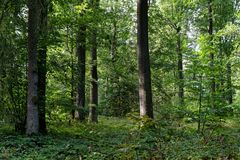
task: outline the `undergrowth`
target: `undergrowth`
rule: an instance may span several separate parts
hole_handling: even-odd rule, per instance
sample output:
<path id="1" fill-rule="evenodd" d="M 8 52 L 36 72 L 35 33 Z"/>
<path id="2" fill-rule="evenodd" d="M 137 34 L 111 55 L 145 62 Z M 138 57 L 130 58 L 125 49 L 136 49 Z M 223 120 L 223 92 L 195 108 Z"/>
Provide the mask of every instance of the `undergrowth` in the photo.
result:
<path id="1" fill-rule="evenodd" d="M 240 147 L 240 139 L 239 130 L 237 126 L 238 122 L 234 120 L 226 122 L 217 128 L 212 129 L 211 127 L 207 128 L 204 133 L 197 133 L 195 129 L 188 125 L 180 127 L 164 126 L 158 121 L 134 121 L 125 119 L 100 117 L 99 124 L 81 124 L 74 122 L 70 124 L 67 122 L 58 122 L 49 124 L 48 133 L 47 135 L 35 136 L 30 137 L 23 135 L 15 134 L 11 126 L 7 125 L 2 125 L 0 128 L 0 159 L 7 160 L 72 160 L 85 159 L 89 160 L 114 159 L 134 159 L 138 160 L 145 159 L 154 159 L 158 160 L 165 159 L 180 159 L 178 160 L 187 159 L 240 159 L 240 155 L 239 151 Z"/>

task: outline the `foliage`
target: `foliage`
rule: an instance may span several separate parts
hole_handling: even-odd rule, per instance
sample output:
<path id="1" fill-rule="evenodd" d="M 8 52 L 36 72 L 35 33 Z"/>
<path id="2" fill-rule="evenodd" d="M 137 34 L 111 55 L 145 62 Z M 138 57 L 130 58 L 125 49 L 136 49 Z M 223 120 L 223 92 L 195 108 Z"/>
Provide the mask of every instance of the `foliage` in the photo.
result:
<path id="1" fill-rule="evenodd" d="M 189 0 L 151 0 L 149 7 L 149 44 L 154 113 L 155 120 L 145 117 L 139 117 L 137 56 L 136 51 L 137 38 L 136 29 L 136 1 L 130 0 L 113 1 L 109 0 L 101 0 L 98 8 L 92 8 L 90 1 L 85 0 L 80 5 L 79 0 L 49 0 L 48 29 L 48 36 L 40 39 L 40 43 L 47 44 L 47 65 L 46 116 L 49 134 L 29 137 L 18 134 L 13 131 L 24 132 L 26 118 L 27 74 L 27 0 L 2 0 L 0 4 L 0 159 L 90 159 L 218 159 L 239 159 L 240 137 L 238 133 L 240 129 L 238 117 L 240 112 L 240 87 L 239 74 L 240 62 L 239 58 L 240 44 L 239 24 L 240 16 L 240 0 L 210 0 Z M 90 58 L 92 35 L 93 31 L 97 30 L 97 54 L 99 103 L 97 109 L 100 119 L 98 124 L 79 123 L 71 117 L 70 113 L 76 109 L 77 86 L 79 78 L 76 51 L 77 32 L 82 24 L 86 27 L 86 78 L 86 104 L 88 104 L 91 84 L 90 73 L 91 62 Z M 180 105 L 178 98 L 178 88 L 181 81 L 178 76 L 179 50 L 182 55 L 183 71 L 184 105 Z M 211 17 L 213 21 L 213 34 L 209 34 L 210 22 Z M 215 91 L 212 92 L 211 87 L 213 80 L 215 84 Z M 210 4 L 213 11 L 211 16 L 209 12 Z M 84 111 L 88 112 L 87 106 Z"/>
<path id="2" fill-rule="evenodd" d="M 157 159 L 235 159 L 239 158 L 238 151 L 240 147 L 238 129 L 239 125 L 237 119 L 232 119 L 216 129 L 208 128 L 203 134 L 199 134 L 192 129 L 194 123 L 188 126 L 176 127 L 172 128 L 171 125 L 163 128 L 157 121 L 154 121 L 156 128 L 143 128 L 133 127 L 140 124 L 135 122 L 117 118 L 101 117 L 98 125 L 92 124 L 79 124 L 74 122 L 70 124 L 66 121 L 52 123 L 49 128 L 49 134 L 47 135 L 27 137 L 28 136 L 14 134 L 12 128 L 5 126 L 1 126 L 0 155 L 0 159 L 34 159 L 38 160 L 43 159 L 79 159 L 80 157 L 84 159 L 97 159 L 150 159 L 148 158 Z"/>

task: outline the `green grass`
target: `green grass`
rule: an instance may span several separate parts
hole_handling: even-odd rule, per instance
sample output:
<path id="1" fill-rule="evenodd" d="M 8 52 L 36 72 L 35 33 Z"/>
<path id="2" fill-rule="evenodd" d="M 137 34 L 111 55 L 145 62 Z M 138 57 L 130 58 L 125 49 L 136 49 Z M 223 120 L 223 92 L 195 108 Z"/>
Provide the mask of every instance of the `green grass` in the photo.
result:
<path id="1" fill-rule="evenodd" d="M 15 134 L 12 127 L 8 125 L 1 125 L 0 130 L 0 159 L 7 160 L 61 160 L 94 159 L 98 160 L 105 159 L 162 159 L 217 159 L 240 159 L 240 145 L 239 124 L 237 119 L 232 119 L 228 121 L 214 130 L 206 129 L 206 132 L 202 135 L 197 133 L 189 124 L 184 127 L 170 127 L 172 126 L 162 127 L 158 126 L 154 129 L 138 129 L 138 125 L 125 119 L 100 117 L 99 124 L 80 124 L 76 122 L 69 125 L 68 122 L 60 122 L 49 125 L 48 130 L 48 135 L 35 136 L 29 137 L 28 136 Z"/>

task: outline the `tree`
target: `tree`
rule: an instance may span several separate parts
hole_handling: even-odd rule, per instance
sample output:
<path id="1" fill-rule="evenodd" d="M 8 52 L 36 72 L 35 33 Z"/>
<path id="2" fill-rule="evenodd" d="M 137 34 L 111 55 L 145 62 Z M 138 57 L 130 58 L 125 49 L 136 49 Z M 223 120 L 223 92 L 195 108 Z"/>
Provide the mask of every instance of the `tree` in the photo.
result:
<path id="1" fill-rule="evenodd" d="M 210 52 L 210 67 L 212 71 L 211 72 L 212 76 L 211 74 L 211 105 L 213 109 L 215 105 L 214 103 L 215 99 L 214 97 L 215 97 L 216 86 L 214 74 L 214 54 L 211 50 Z M 210 37 L 210 43 L 208 44 L 213 45 L 213 17 L 212 4 L 212 0 L 208 0 L 208 26 L 209 24 L 208 29 L 208 33 Z"/>
<path id="2" fill-rule="evenodd" d="M 38 38 L 38 32 L 39 12 L 39 5 L 38 0 L 29 0 L 28 2 L 28 6 L 29 10 L 28 14 L 28 88 L 27 109 L 27 124 L 26 133 L 29 135 L 34 134 L 38 134 L 39 132 L 39 125 L 38 104 L 38 72 L 37 68 Z"/>
<path id="3" fill-rule="evenodd" d="M 177 64 L 178 72 L 178 78 L 179 82 L 178 87 L 178 92 L 179 102 L 181 106 L 184 104 L 184 83 L 183 66 L 183 57 L 181 45 L 181 27 L 177 27 L 176 32 L 177 30 L 177 49 L 176 49 L 178 57 L 178 66 Z"/>
<path id="4" fill-rule="evenodd" d="M 46 120 L 45 116 L 46 98 L 46 78 L 47 70 L 46 66 L 47 50 L 47 44 L 46 39 L 48 30 L 47 26 L 48 22 L 48 1 L 46 0 L 41 0 L 41 4 L 40 23 L 40 46 L 38 50 L 38 102 L 39 122 L 39 132 L 44 133 L 46 133 Z"/>
<path id="5" fill-rule="evenodd" d="M 135 42 L 137 34 L 135 32 L 134 19 L 136 18 L 134 13 L 136 4 L 131 1 L 127 0 L 122 1 L 116 0 L 118 1 L 101 1 L 101 9 L 99 9 L 96 16 L 98 23 L 98 52 L 102 54 L 98 54 L 98 73 L 100 78 L 98 82 L 99 92 L 99 100 L 98 113 L 103 115 L 120 117 L 124 116 L 131 111 L 134 112 L 139 111 L 138 84 L 135 83 L 138 81 L 136 50 L 136 44 Z"/>
<path id="6" fill-rule="evenodd" d="M 139 79 L 139 92 L 140 112 L 140 116 L 147 116 L 153 118 L 152 94 L 151 85 L 151 80 L 150 63 L 149 56 L 148 35 L 148 0 L 138 0 L 137 3 L 137 32 L 138 30 L 137 37 L 137 45 L 138 59 Z"/>
<path id="7" fill-rule="evenodd" d="M 26 67 L 27 63 L 26 56 L 26 46 L 20 44 L 25 44 L 27 38 L 26 23 L 26 15 L 21 14 L 21 9 L 27 6 L 26 5 L 25 1 L 4 1 L 0 6 L 1 10 L 0 21 L 0 67 L 0 111 L 3 120 L 14 122 L 15 130 L 17 132 L 26 133 L 26 114 L 27 106 L 26 102 L 27 92 Z"/>
<path id="8" fill-rule="evenodd" d="M 176 45 L 177 65 L 177 78 L 178 84 L 177 82 L 178 92 L 178 102 L 180 106 L 183 106 L 184 104 L 184 79 L 183 60 L 183 45 L 182 47 L 184 36 L 181 32 L 184 32 L 184 26 L 182 25 L 186 25 L 187 21 L 188 20 L 184 19 L 187 15 L 187 11 L 184 10 L 184 4 L 180 1 L 178 0 L 174 0 L 172 1 L 166 1 L 165 3 L 167 2 L 167 11 L 168 9 L 170 13 L 166 15 L 161 15 L 163 20 L 167 21 L 170 27 L 176 31 Z M 168 8 L 170 4 L 173 7 L 169 10 Z M 185 6 L 186 7 L 188 7 L 186 3 Z M 162 4 L 164 2 L 163 0 Z M 170 16 L 170 17 L 167 16 L 171 15 Z"/>
<path id="9" fill-rule="evenodd" d="M 85 104 L 85 80 L 86 74 L 85 76 L 86 70 L 86 32 L 86 25 L 82 23 L 81 23 L 78 30 L 77 39 L 77 47 L 78 65 L 78 74 L 79 78 L 78 85 L 78 94 L 77 103 L 79 118 L 80 121 L 84 121 L 85 119 L 85 110 L 84 112 Z M 83 0 L 80 0 L 80 3 L 83 3 Z M 81 18 L 83 16 L 82 12 L 81 14 Z"/>
<path id="10" fill-rule="evenodd" d="M 91 58 L 91 83 L 90 96 L 90 100 L 89 121 L 92 122 L 96 122 L 98 121 L 97 116 L 98 97 L 98 81 L 97 64 L 97 31 L 95 26 L 92 32 L 92 41 Z M 94 9 L 96 10 L 99 4 L 99 1 L 95 2 L 94 0 L 91 1 L 93 8 Z"/>

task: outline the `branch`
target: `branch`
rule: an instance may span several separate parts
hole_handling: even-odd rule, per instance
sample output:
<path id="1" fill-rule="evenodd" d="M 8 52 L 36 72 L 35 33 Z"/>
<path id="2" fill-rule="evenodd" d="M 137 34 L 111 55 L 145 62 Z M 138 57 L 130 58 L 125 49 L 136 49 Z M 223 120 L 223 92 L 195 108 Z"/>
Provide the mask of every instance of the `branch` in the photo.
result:
<path id="1" fill-rule="evenodd" d="M 160 18 L 165 21 L 168 25 L 177 31 L 179 28 L 177 25 L 168 18 L 163 15 L 164 14 L 159 13 Z"/>

